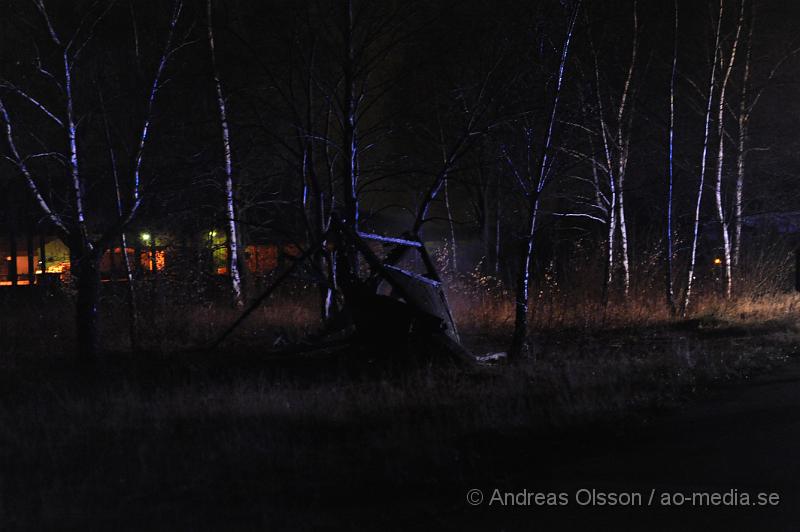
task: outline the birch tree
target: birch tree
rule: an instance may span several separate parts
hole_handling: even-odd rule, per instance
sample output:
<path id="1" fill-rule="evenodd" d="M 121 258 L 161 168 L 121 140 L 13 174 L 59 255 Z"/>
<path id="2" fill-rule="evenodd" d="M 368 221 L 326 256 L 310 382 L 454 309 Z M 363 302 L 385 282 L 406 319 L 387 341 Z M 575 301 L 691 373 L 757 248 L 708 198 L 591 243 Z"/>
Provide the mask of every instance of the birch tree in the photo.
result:
<path id="1" fill-rule="evenodd" d="M 69 34 L 53 20 L 43 0 L 34 0 L 34 6 L 50 47 L 58 60 L 51 66 L 37 56 L 35 67 L 42 85 L 51 85 L 62 96 L 52 103 L 15 84 L 12 79 L 3 77 L 0 98 L 0 116 L 10 160 L 14 165 L 38 207 L 70 250 L 72 275 L 77 289 L 76 310 L 77 353 L 82 359 L 92 360 L 98 351 L 98 306 L 100 286 L 99 262 L 103 253 L 135 219 L 143 203 L 142 162 L 150 134 L 157 95 L 162 85 L 167 62 L 175 50 L 173 39 L 182 8 L 179 1 L 172 6 L 165 42 L 158 60 L 147 97 L 145 117 L 137 134 L 137 145 L 134 153 L 130 178 L 131 197 L 122 212 L 109 222 L 104 221 L 102 215 L 88 209 L 86 193 L 89 178 L 81 171 L 81 160 L 89 156 L 82 151 L 83 141 L 90 142 L 81 123 L 83 117 L 77 103 L 81 74 L 88 68 L 84 53 L 95 36 L 95 30 L 115 4 L 97 4 L 85 14 L 80 24 Z M 58 142 L 44 152 L 64 161 L 67 169 L 67 187 L 63 195 L 69 200 L 63 205 L 58 205 L 43 192 L 44 179 L 33 163 L 42 153 L 23 153 L 24 144 L 19 141 L 14 115 L 8 102 L 12 97 L 34 108 L 56 132 L 55 136 L 64 138 L 64 148 Z"/>
<path id="2" fill-rule="evenodd" d="M 736 57 L 739 40 L 743 23 L 745 0 L 742 0 L 739 17 L 736 26 L 735 35 L 731 44 L 730 52 L 727 62 L 721 50 L 720 53 L 720 67 L 724 72 L 719 90 L 718 103 L 717 130 L 719 142 L 717 157 L 715 187 L 716 212 L 722 235 L 723 245 L 725 280 L 725 297 L 730 298 L 732 294 L 732 260 L 731 241 L 728 218 L 726 214 L 723 193 L 723 174 L 725 147 L 725 128 L 726 94 Z"/>
<path id="3" fill-rule="evenodd" d="M 679 18 L 678 1 L 674 0 L 674 9 L 673 48 L 670 79 L 669 102 L 668 156 L 667 189 L 666 225 L 665 236 L 665 294 L 667 307 L 672 315 L 676 314 L 676 308 L 673 285 L 673 209 L 674 157 L 675 104 L 675 90 L 677 70 Z"/>
<path id="4" fill-rule="evenodd" d="M 756 149 L 764 149 L 750 146 L 750 121 L 755 110 L 762 99 L 764 92 L 771 84 L 779 72 L 790 59 L 800 53 L 800 48 L 796 47 L 796 42 L 777 58 L 760 84 L 754 83 L 752 54 L 757 15 L 753 0 L 747 3 L 747 12 L 746 16 L 748 29 L 744 44 L 744 59 L 738 108 L 736 114 L 737 127 L 736 176 L 734 199 L 734 213 L 733 218 L 734 228 L 732 237 L 733 245 L 732 267 L 734 271 L 740 266 L 742 250 L 742 228 L 744 213 L 744 194 L 748 155 Z"/>
<path id="5" fill-rule="evenodd" d="M 235 193 L 229 124 L 227 115 L 226 104 L 216 58 L 212 13 L 212 0 L 207 0 L 207 31 L 211 65 L 216 95 L 216 101 L 219 115 L 224 162 L 224 182 L 228 267 L 230 275 L 234 304 L 240 307 L 243 303 L 240 269 L 240 242 L 237 226 Z"/>
<path id="6" fill-rule="evenodd" d="M 709 80 L 704 119 L 703 141 L 698 184 L 693 220 L 692 237 L 688 270 L 687 284 L 681 310 L 682 315 L 686 316 L 691 299 L 696 263 L 696 254 L 698 245 L 702 200 L 705 187 L 705 177 L 714 92 L 716 85 L 717 66 L 719 52 L 721 27 L 724 11 L 724 0 L 720 0 L 714 35 L 713 55 Z"/>
<path id="7" fill-rule="evenodd" d="M 232 34 L 238 38 L 264 79 L 251 90 L 259 104 L 251 107 L 257 123 L 249 125 L 265 136 L 264 144 L 276 144 L 279 148 L 278 158 L 285 162 L 300 184 L 299 199 L 293 198 L 288 204 L 301 206 L 303 236 L 308 243 L 320 243 L 311 260 L 320 279 L 319 287 L 321 319 L 327 323 L 337 311 L 336 286 L 336 250 L 328 245 L 327 235 L 338 194 L 335 168 L 338 160 L 337 144 L 332 131 L 336 122 L 335 90 L 327 83 L 323 66 L 329 66 L 327 53 L 336 47 L 324 41 L 318 15 L 310 4 L 302 7 L 291 25 L 287 25 L 288 32 L 279 34 L 281 46 L 278 53 L 286 56 L 292 66 L 283 75 L 263 59 L 264 53 L 254 46 L 258 39 L 256 34 L 245 37 L 239 32 Z M 275 216 L 277 206 L 287 203 L 282 199 L 266 201 L 262 206 L 271 209 L 267 219 Z M 254 32 L 259 33 L 264 30 L 257 28 Z"/>
<path id="8" fill-rule="evenodd" d="M 581 3 L 577 2 L 570 13 L 554 75 L 555 80 L 543 133 L 538 150 L 534 147 L 533 127 L 523 125 L 523 164 L 515 163 L 508 153 L 504 154 L 525 200 L 527 210 L 525 227 L 524 246 L 519 258 L 520 264 L 515 289 L 515 313 L 514 328 L 508 354 L 510 360 L 520 359 L 527 344 L 529 321 L 529 297 L 531 272 L 541 195 L 554 173 L 554 164 L 552 151 L 555 129 L 571 44 Z"/>
<path id="9" fill-rule="evenodd" d="M 310 262 L 319 286 L 322 320 L 328 322 L 339 314 L 342 290 L 357 282 L 358 254 L 351 242 L 334 243 L 328 230 L 335 214 L 341 224 L 356 233 L 361 229 L 361 197 L 387 178 L 379 167 L 382 163 L 371 156 L 387 137 L 393 134 L 392 125 L 377 121 L 375 111 L 398 82 L 397 74 L 385 66 L 395 60 L 394 54 L 414 30 L 413 3 L 388 0 L 378 3 L 355 0 L 327 1 L 297 4 L 284 28 L 278 29 L 277 36 L 287 63 L 284 72 L 262 58 L 263 52 L 243 41 L 264 77 L 263 85 L 259 88 L 261 109 L 257 110 L 258 129 L 270 143 L 279 146 L 278 158 L 285 162 L 296 179 L 292 181 L 292 200 L 275 202 L 291 205 L 293 212 L 300 215 L 301 240 L 318 246 Z M 286 232 L 294 232 L 299 227 L 291 226 Z M 259 37 L 253 34 L 252 39 L 256 43 Z"/>
<path id="10" fill-rule="evenodd" d="M 610 202 L 607 241 L 607 261 L 604 293 L 607 294 L 614 283 L 616 268 L 617 245 L 619 249 L 623 278 L 623 291 L 626 299 L 629 293 L 631 277 L 628 238 L 628 230 L 625 212 L 625 180 L 630 151 L 632 125 L 635 114 L 633 95 L 633 79 L 637 63 L 639 40 L 638 5 L 634 1 L 633 8 L 633 29 L 630 60 L 616 106 L 610 118 L 606 111 L 605 98 L 602 92 L 602 83 L 597 51 L 592 40 L 589 40 L 593 51 L 596 99 L 596 109 L 605 164 L 605 172 L 608 178 L 610 193 Z"/>

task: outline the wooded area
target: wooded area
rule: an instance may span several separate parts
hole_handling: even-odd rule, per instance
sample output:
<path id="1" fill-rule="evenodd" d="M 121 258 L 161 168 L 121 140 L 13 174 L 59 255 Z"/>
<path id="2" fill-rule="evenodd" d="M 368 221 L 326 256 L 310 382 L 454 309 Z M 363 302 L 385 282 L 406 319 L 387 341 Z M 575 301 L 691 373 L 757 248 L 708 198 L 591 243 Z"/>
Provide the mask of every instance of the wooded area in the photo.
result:
<path id="1" fill-rule="evenodd" d="M 269 244 L 293 247 L 284 264 L 319 298 L 317 326 L 353 321 L 358 290 L 377 292 L 377 282 L 364 282 L 365 267 L 362 234 L 387 248 L 386 264 L 396 267 L 407 248 L 423 251 L 415 261 L 435 283 L 470 275 L 499 285 L 514 303 L 514 325 L 507 349 L 512 360 L 527 353 L 532 299 L 550 291 L 572 292 L 614 311 L 632 298 L 659 299 L 671 315 L 687 316 L 699 296 L 747 297 L 790 260 L 798 229 L 779 220 L 798 211 L 792 180 L 798 169 L 793 91 L 800 43 L 767 2 L 744 0 L 703 3 L 675 1 L 644 9 L 637 1 L 459 3 L 344 0 L 288 3 L 181 0 L 161 4 L 122 0 L 73 3 L 5 0 L 1 5 L 0 116 L 4 130 L 0 182 L 5 198 L 6 284 L 17 285 L 20 270 L 34 286 L 49 272 L 44 241 L 56 238 L 68 249 L 68 283 L 75 289 L 77 351 L 90 360 L 97 354 L 105 262 L 117 264 L 112 280 L 126 285 L 130 347 L 137 347 L 140 289 L 147 276 L 159 279 L 162 304 L 194 297 L 196 289 L 182 287 L 176 278 L 201 275 L 225 278 L 229 295 L 215 300 L 241 307 L 255 298 L 283 268 L 256 266 Z M 215 256 L 214 269 L 198 268 L 203 252 Z"/>

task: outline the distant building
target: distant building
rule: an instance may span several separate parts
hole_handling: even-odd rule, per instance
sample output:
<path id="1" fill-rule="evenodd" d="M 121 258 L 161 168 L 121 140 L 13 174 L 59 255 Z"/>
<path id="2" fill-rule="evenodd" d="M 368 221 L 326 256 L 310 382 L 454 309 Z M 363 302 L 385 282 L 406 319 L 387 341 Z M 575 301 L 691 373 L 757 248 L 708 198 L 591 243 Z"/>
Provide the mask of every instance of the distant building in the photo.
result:
<path id="1" fill-rule="evenodd" d="M 171 235 L 149 232 L 131 233 L 128 238 L 128 246 L 125 250 L 130 264 L 137 274 L 142 275 L 169 271 L 172 265 L 181 265 L 184 269 L 199 270 L 209 275 L 228 276 L 228 263 L 226 239 L 224 231 L 210 230 L 202 233 L 195 241 L 200 243 L 200 247 L 180 244 L 180 240 Z M 0 287 L 38 284 L 47 279 L 65 281 L 69 279 L 71 264 L 69 249 L 58 237 L 51 235 L 15 234 L 0 238 Z M 275 241 L 245 244 L 243 256 L 243 265 L 247 272 L 254 276 L 264 276 L 277 269 L 286 259 L 300 255 L 300 248 L 295 244 Z M 100 262 L 101 279 L 106 282 L 127 280 L 122 247 L 118 246 L 105 251 Z M 187 263 L 192 264 L 193 268 L 186 268 Z"/>

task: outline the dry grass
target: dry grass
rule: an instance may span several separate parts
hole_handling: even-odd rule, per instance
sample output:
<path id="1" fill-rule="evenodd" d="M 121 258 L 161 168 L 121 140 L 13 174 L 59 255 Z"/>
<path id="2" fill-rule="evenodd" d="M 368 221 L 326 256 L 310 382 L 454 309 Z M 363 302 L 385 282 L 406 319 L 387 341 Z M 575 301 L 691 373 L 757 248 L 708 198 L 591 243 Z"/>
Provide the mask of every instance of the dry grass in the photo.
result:
<path id="1" fill-rule="evenodd" d="M 563 431 L 620 423 L 678 403 L 714 382 L 738 378 L 780 361 L 789 346 L 776 326 L 748 332 L 719 323 L 704 323 L 678 330 L 653 329 L 559 338 L 539 346 L 538 357 L 518 366 L 469 374 L 446 368 L 417 370 L 400 376 L 372 374 L 355 378 L 335 373 L 297 377 L 233 351 L 213 358 L 161 355 L 142 364 L 133 358 L 121 358 L 88 376 L 64 366 L 21 366 L 2 372 L 3 406 L 0 410 L 0 460 L 4 464 L 0 518 L 13 527 L 68 527 L 117 528 L 142 523 L 167 530 L 178 526 L 201 529 L 257 522 L 275 528 L 316 528 L 322 525 L 308 508 L 326 508 L 332 493 L 363 493 L 374 485 L 434 489 L 427 483 L 456 482 L 467 477 L 492 478 L 492 464 L 476 446 L 488 436 L 498 442 L 522 432 L 535 441 Z M 301 499 L 306 512 L 292 513 L 286 509 Z"/>
<path id="2" fill-rule="evenodd" d="M 299 338 L 313 325 L 315 300 L 310 296 L 282 297 L 255 313 L 221 353 L 203 354 L 176 351 L 208 342 L 238 314 L 227 306 L 193 305 L 143 308 L 143 340 L 149 353 L 114 352 L 92 370 L 73 367 L 69 356 L 69 302 L 32 303 L 0 321 L 6 348 L 0 361 L 0 521 L 10 528 L 211 529 L 268 526 L 272 529 L 316 529 L 331 525 L 326 509 L 352 508 L 361 519 L 368 512 L 375 528 L 390 524 L 378 505 L 354 504 L 349 498 L 392 489 L 427 493 L 474 478 L 493 479 L 493 465 L 505 455 L 533 454 L 513 435 L 525 433 L 524 442 L 545 440 L 561 433 L 634 422 L 679 403 L 717 383 L 738 379 L 776 365 L 795 352 L 800 330 L 796 317 L 800 296 L 776 293 L 768 297 L 742 298 L 729 302 L 707 298 L 699 301 L 688 320 L 671 320 L 658 299 L 635 296 L 626 306 L 578 304 L 566 294 L 536 300 L 532 333 L 535 356 L 517 365 L 466 372 L 447 367 L 423 367 L 399 373 L 380 367 L 315 366 L 315 362 L 293 366 L 266 362 L 256 347 L 270 344 L 278 334 Z M 450 294 L 465 339 L 476 349 L 494 350 L 505 346 L 512 308 L 496 287 L 488 290 L 461 287 Z M 125 345 L 125 313 L 111 313 L 103 326 L 106 345 Z M 492 447 L 511 438 L 519 446 L 499 452 Z"/>

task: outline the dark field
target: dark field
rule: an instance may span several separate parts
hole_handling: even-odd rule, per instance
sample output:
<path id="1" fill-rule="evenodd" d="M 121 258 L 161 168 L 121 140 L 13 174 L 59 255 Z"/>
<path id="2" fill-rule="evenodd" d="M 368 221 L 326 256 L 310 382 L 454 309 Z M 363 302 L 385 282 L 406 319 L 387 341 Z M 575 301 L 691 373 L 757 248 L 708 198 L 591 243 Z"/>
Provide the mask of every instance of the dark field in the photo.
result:
<path id="1" fill-rule="evenodd" d="M 784 366 L 795 351 L 800 328 L 791 315 L 800 299 L 781 295 L 767 307 L 758 302 L 730 304 L 683 321 L 664 320 L 631 307 L 628 324 L 592 322 L 570 328 L 564 322 L 578 318 L 550 312 L 560 330 L 549 330 L 546 321 L 533 330 L 534 355 L 517 365 L 481 366 L 466 371 L 437 361 L 434 355 L 398 359 L 360 349 L 328 354 L 274 355 L 274 337 L 299 338 L 305 331 L 291 326 L 304 310 L 282 303 L 267 307 L 221 349 L 212 353 L 195 348 L 236 314 L 231 310 L 194 307 L 155 316 L 149 343 L 137 354 L 111 347 L 125 336 L 110 318 L 106 323 L 106 352 L 94 366 L 76 366 L 57 326 L 40 335 L 41 319 L 69 322 L 59 300 L 21 305 L 24 310 L 1 321 L 7 345 L 17 346 L 0 359 L 0 407 L 1 521 L 6 529 L 151 530 L 486 529 L 499 521 L 523 529 L 542 516 L 499 510 L 480 516 L 463 499 L 467 490 L 477 486 L 557 488 L 571 482 L 569 468 L 575 458 L 639 441 L 641 433 L 669 413 L 728 387 Z M 504 322 L 486 323 L 489 301 L 474 305 L 458 304 L 462 334 L 477 354 L 503 348 Z M 588 473 L 583 482 L 591 487 L 601 478 Z"/>

